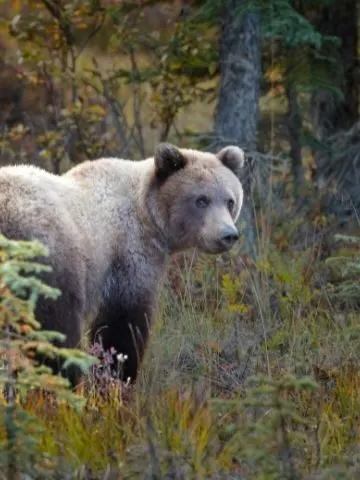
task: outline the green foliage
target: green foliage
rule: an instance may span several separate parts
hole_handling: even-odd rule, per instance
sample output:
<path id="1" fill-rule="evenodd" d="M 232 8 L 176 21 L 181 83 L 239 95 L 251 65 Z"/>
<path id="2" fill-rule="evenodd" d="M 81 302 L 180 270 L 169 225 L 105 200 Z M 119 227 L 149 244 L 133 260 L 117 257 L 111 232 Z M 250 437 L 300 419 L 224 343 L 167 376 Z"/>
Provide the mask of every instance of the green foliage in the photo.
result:
<path id="1" fill-rule="evenodd" d="M 317 388 L 317 384 L 309 377 L 298 378 L 289 374 L 283 373 L 280 378 L 270 378 L 260 375 L 249 379 L 249 388 L 247 392 L 246 399 L 242 402 L 244 407 L 252 411 L 242 429 L 242 434 L 245 440 L 239 453 L 247 463 L 254 467 L 253 478 L 264 478 L 275 479 L 279 478 L 290 479 L 298 478 L 298 469 L 307 469 L 307 455 L 303 451 L 300 462 L 306 463 L 301 468 L 299 464 L 299 450 L 306 446 L 306 435 L 303 428 L 309 424 L 310 418 L 305 418 L 297 411 L 296 396 L 310 394 Z"/>
<path id="2" fill-rule="evenodd" d="M 307 10 L 299 11 L 291 0 L 276 0 L 272 2 L 264 2 L 260 1 L 258 7 L 261 11 L 264 39 L 270 39 L 280 43 L 282 47 L 281 54 L 269 59 L 283 69 L 285 79 L 289 83 L 296 86 L 298 90 L 305 92 L 311 92 L 317 88 L 333 91 L 338 98 L 342 98 L 341 85 L 342 80 L 334 50 L 339 47 L 340 39 L 336 37 L 321 34 L 307 18 Z"/>
<path id="3" fill-rule="evenodd" d="M 37 302 L 41 296 L 55 300 L 61 292 L 46 285 L 38 276 L 51 268 L 39 262 L 47 256 L 47 250 L 38 242 L 12 241 L 0 235 L 0 345 L 1 359 L 0 386 L 6 396 L 0 404 L 0 440 L 2 444 L 0 460 L 2 466 L 7 469 L 10 480 L 18 470 L 30 472 L 35 471 L 34 458 L 38 444 L 38 436 L 42 433 L 34 416 L 28 415 L 19 402 L 31 392 L 40 389 L 52 393 L 59 402 L 64 401 L 75 409 L 82 409 L 85 400 L 69 390 L 69 382 L 61 377 L 54 376 L 49 369 L 35 362 L 34 356 L 36 352 L 52 356 L 62 356 L 68 364 L 76 363 L 85 370 L 96 360 L 82 352 L 70 349 L 63 349 L 52 345 L 51 341 L 65 339 L 60 333 L 41 330 L 34 313 Z"/>
<path id="4" fill-rule="evenodd" d="M 350 254 L 333 256 L 326 259 L 325 263 L 331 270 L 333 277 L 332 287 L 329 293 L 330 297 L 334 300 L 346 302 L 345 303 L 360 306 L 360 286 L 358 281 L 360 273 L 360 237 L 345 235 L 336 235 L 335 240 L 341 244 L 350 247 Z"/>
<path id="5" fill-rule="evenodd" d="M 245 0 L 237 3 L 234 9 L 234 17 L 238 17 L 240 21 L 244 14 L 254 12 L 259 13 L 261 20 L 263 38 L 268 38 L 281 41 L 286 48 L 296 48 L 305 45 L 310 45 L 318 49 L 328 42 L 333 42 L 335 46 L 339 46 L 339 39 L 335 37 L 321 35 L 306 17 L 306 11 L 299 12 L 299 6 L 291 0 Z M 215 21 L 221 13 L 224 3 L 220 0 L 206 0 L 200 9 L 198 16 L 204 20 L 211 21 Z M 321 5 L 325 5 L 326 0 L 321 0 Z"/>
<path id="6" fill-rule="evenodd" d="M 58 478 L 74 478 L 85 470 L 97 478 L 103 478 L 106 472 L 126 478 L 148 474 L 160 478 L 173 472 L 186 478 L 241 474 L 246 478 L 300 478 L 317 470 L 324 475 L 331 475 L 344 468 L 334 466 L 341 458 L 350 460 L 359 407 L 360 380 L 351 350 L 358 351 L 358 338 L 348 336 L 356 324 L 356 317 L 344 324 L 340 330 L 330 323 L 328 315 L 319 308 L 319 293 L 312 283 L 320 266 L 311 251 L 290 253 L 283 248 L 299 235 L 295 226 L 287 226 L 288 237 L 280 243 L 280 233 L 275 237 L 282 250 L 272 246 L 257 267 L 266 288 L 248 278 L 255 273 L 243 270 L 237 275 L 235 265 L 236 255 L 217 265 L 218 285 L 214 285 L 214 270 L 211 276 L 211 260 L 202 259 L 192 269 L 186 262 L 180 271 L 184 276 L 184 283 L 177 287 L 185 290 L 166 297 L 167 305 L 163 321 L 167 322 L 166 329 L 156 326 L 156 334 L 142 372 L 142 380 L 136 390 L 119 390 L 114 386 L 106 397 L 100 397 L 95 388 L 88 393 L 85 409 L 79 410 L 68 407 L 68 403 L 29 396 L 8 415 L 7 430 L 14 433 L 3 437 L 4 463 L 9 465 L 8 442 L 21 437 L 22 442 L 17 441 L 10 464 L 20 465 L 31 473 L 30 464 L 45 476 L 57 471 Z M 263 338 L 259 339 L 258 349 L 253 347 L 249 364 L 253 376 L 246 381 L 237 375 L 231 349 L 243 349 L 241 337 L 236 337 L 234 346 L 228 340 L 234 329 L 238 316 L 247 322 L 247 308 L 256 309 L 260 307 L 262 316 L 273 315 L 268 325 L 273 334 L 267 333 L 268 364 L 264 359 Z M 275 309 L 267 313 L 265 296 L 281 295 L 278 317 Z M 187 352 L 189 356 L 192 348 L 195 365 L 186 373 L 186 366 L 173 360 Z M 243 356 L 237 367 L 244 371 Z M 216 303 L 211 302 L 216 291 L 219 298 Z M 261 301 L 257 308 L 252 294 Z M 43 250 L 36 250 L 36 257 L 42 256 Z M 20 247 L 10 242 L 12 250 Z M 208 295 L 198 303 L 205 291 Z M 26 260 L 32 256 L 27 249 Z M 255 329 L 253 323 L 246 328 Z M 30 276 L 28 282 L 36 281 Z"/>
<path id="7" fill-rule="evenodd" d="M 101 156 L 146 156 L 153 147 L 153 140 L 149 145 L 144 132 L 150 127 L 158 139 L 165 140 L 171 134 L 181 134 L 176 124 L 179 114 L 195 101 L 207 102 L 212 99 L 213 85 L 204 87 L 203 82 L 213 78 L 218 62 L 214 36 L 208 30 L 208 25 L 189 18 L 177 21 L 163 29 L 144 27 L 143 8 L 162 2 L 118 2 L 70 1 L 60 4 L 51 0 L 39 0 L 14 7 L 4 28 L 9 28 L 16 42 L 16 58 L 20 58 L 21 64 L 18 75 L 19 88 L 24 89 L 28 97 L 34 95 L 34 112 L 17 122 L 13 129 L 3 133 L 0 145 L 12 158 L 17 155 L 24 161 L 32 161 L 34 156 L 47 168 L 59 173 L 71 163 Z M 108 63 L 98 62 L 94 38 L 106 38 L 104 47 L 109 58 Z"/>

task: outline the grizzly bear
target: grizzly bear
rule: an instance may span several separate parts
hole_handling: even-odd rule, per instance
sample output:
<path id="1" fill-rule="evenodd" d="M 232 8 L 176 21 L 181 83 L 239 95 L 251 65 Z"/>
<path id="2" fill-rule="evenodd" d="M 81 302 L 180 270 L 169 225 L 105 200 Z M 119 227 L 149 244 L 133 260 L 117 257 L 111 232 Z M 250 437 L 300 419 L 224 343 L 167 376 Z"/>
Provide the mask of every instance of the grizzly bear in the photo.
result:
<path id="1" fill-rule="evenodd" d="M 157 294 L 167 261 L 172 254 L 194 247 L 204 252 L 215 254 L 227 251 L 234 245 L 239 235 L 235 223 L 239 216 L 243 200 L 243 190 L 239 178 L 244 159 L 244 152 L 236 146 L 225 147 L 216 154 L 187 149 L 181 149 L 167 143 L 157 145 L 154 157 L 139 161 L 105 158 L 83 162 L 61 175 L 55 175 L 37 167 L 26 165 L 7 166 L 0 168 L 0 232 L 9 238 L 20 240 L 40 240 L 48 249 L 49 255 L 46 261 L 53 270 L 43 278 L 48 284 L 60 289 L 62 293 L 57 300 L 39 299 L 35 314 L 44 329 L 58 331 L 66 335 L 66 347 L 79 348 L 84 327 L 89 329 L 91 343 L 100 337 L 105 350 L 113 348 L 127 357 L 122 369 L 121 378 L 135 380 L 143 356 L 154 314 Z M 74 386 L 80 381 L 80 372 L 73 369 L 64 373 L 60 364 L 51 364 L 52 368 L 67 376 Z"/>

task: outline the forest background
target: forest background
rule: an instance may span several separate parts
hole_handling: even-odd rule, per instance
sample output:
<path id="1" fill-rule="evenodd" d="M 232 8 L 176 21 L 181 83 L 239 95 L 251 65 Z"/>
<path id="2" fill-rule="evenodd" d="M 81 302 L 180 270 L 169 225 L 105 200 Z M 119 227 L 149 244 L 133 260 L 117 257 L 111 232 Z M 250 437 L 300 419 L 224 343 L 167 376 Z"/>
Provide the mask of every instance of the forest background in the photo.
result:
<path id="1" fill-rule="evenodd" d="M 92 392 L 82 412 L 60 402 L 54 406 L 47 398 L 4 399 L 1 458 L 8 478 L 55 478 L 233 478 L 239 479 L 356 478 L 360 474 L 359 447 L 360 384 L 358 351 L 360 346 L 359 225 L 360 191 L 359 50 L 359 6 L 357 0 L 191 0 L 174 2 L 106 0 L 1 0 L 0 9 L 0 164 L 35 163 L 57 174 L 86 159 L 109 156 L 137 159 L 151 156 L 158 141 L 213 151 L 233 143 L 247 151 L 243 180 L 246 196 L 240 223 L 242 242 L 229 254 L 210 258 L 191 252 L 173 259 L 159 303 L 158 316 L 137 388 L 114 385 L 107 375 L 106 355 L 93 374 L 104 386 L 106 396 Z M 5 278 L 5 267 L 28 254 L 3 241 L 0 319 L 6 323 L 10 287 Z M 8 353 L 19 346 L 4 327 L 0 346 Z M 17 382 L 10 367 L 0 378 L 6 387 Z"/>

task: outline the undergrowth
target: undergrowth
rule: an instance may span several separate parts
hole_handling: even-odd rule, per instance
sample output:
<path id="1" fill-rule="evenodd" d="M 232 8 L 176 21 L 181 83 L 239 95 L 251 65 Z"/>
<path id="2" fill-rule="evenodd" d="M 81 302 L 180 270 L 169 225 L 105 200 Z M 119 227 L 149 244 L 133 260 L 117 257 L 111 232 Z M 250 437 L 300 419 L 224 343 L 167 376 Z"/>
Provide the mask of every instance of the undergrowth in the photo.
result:
<path id="1" fill-rule="evenodd" d="M 37 439 L 27 450 L 33 470 L 30 478 L 81 478 L 85 479 L 134 478 L 282 479 L 313 478 L 355 478 L 360 472 L 358 457 L 360 398 L 360 384 L 358 352 L 360 347 L 359 314 L 360 297 L 357 283 L 359 267 L 359 237 L 333 236 L 330 250 L 319 243 L 310 242 L 303 248 L 296 248 L 300 222 L 294 222 L 294 228 L 286 228 L 280 243 L 278 233 L 271 238 L 255 263 L 241 256 L 240 248 L 220 257 L 181 255 L 173 261 L 159 301 L 158 316 L 137 385 L 125 385 L 111 378 L 106 362 L 108 357 L 98 344 L 91 352 L 102 360 L 91 368 L 78 395 L 86 402 L 81 410 L 47 393 L 33 392 L 18 399 L 23 412 L 36 421 L 26 429 L 26 439 Z M 6 453 L 8 448 L 5 441 L 1 451 Z M 0 438 L 4 438 L 5 431 L 2 425 Z"/>

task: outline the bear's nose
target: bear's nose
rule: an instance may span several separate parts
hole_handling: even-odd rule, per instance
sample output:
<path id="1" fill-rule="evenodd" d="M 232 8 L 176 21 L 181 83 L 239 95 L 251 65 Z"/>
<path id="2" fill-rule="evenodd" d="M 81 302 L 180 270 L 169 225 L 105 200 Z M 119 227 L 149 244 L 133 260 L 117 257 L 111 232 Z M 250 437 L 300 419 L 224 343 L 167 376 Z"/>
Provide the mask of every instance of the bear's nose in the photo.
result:
<path id="1" fill-rule="evenodd" d="M 222 235 L 220 239 L 220 242 L 223 247 L 228 249 L 232 247 L 238 239 L 239 235 L 238 231 L 235 227 L 231 226 L 227 226 L 221 231 Z"/>

